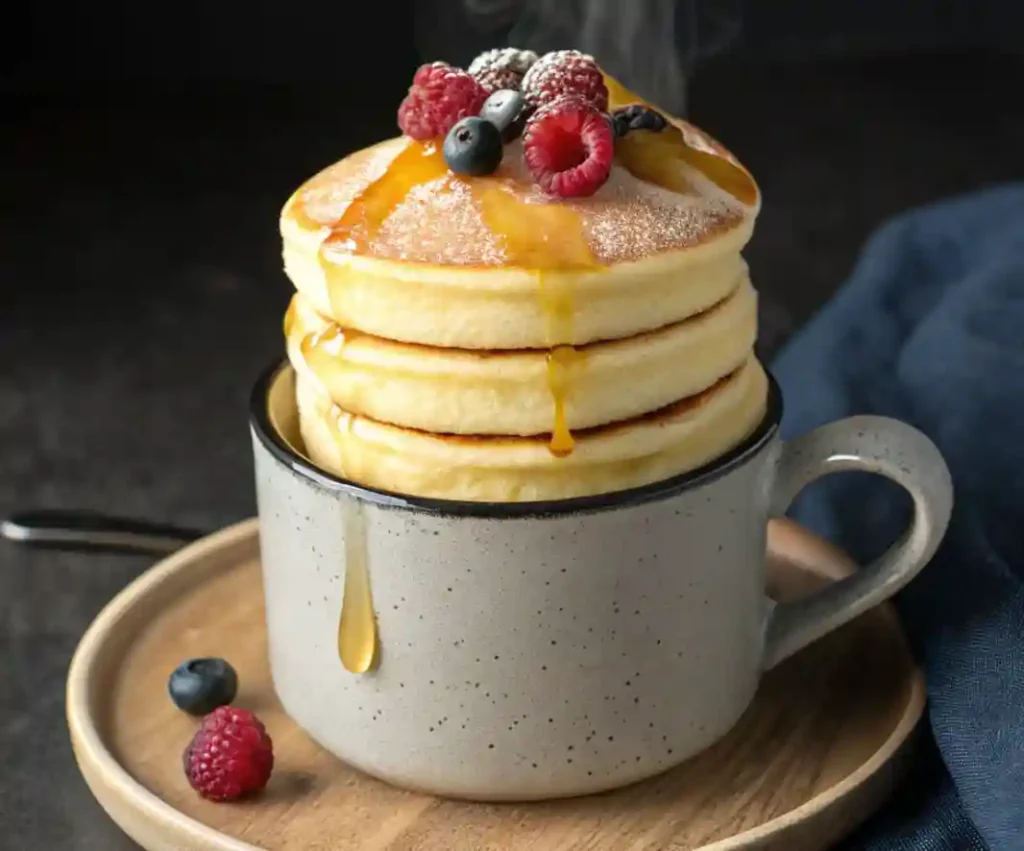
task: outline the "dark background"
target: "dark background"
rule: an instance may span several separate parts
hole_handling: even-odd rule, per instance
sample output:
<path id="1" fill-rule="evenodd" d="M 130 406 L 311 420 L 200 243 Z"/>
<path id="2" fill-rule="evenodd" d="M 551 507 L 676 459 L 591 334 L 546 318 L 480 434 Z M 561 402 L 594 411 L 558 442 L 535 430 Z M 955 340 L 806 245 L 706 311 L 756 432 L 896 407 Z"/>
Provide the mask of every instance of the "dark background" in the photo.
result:
<path id="1" fill-rule="evenodd" d="M 416 65 L 426 57 L 463 61 L 499 40 L 452 17 L 399 4 L 229 2 L 161 5 L 77 0 L 14 10 L 2 35 L 3 109 L 0 144 L 0 515 L 25 506 L 88 508 L 213 529 L 254 513 L 245 407 L 251 380 L 282 348 L 280 324 L 290 289 L 280 270 L 277 212 L 292 189 L 309 174 L 358 147 L 395 132 L 394 111 Z M 1024 62 L 1016 50 L 1024 35 L 1024 5 L 1014 1 L 786 2 L 747 5 L 742 32 L 727 50 L 697 67 L 690 90 L 690 116 L 744 159 L 762 184 L 766 205 L 748 255 L 762 299 L 762 354 L 769 356 L 834 290 L 850 270 L 862 241 L 885 218 L 917 204 L 1024 176 Z M 76 640 L 102 605 L 149 562 L 137 558 L 40 553 L 0 544 L 0 849 L 118 849 L 131 847 L 99 812 L 75 771 L 63 724 L 63 677 Z"/>

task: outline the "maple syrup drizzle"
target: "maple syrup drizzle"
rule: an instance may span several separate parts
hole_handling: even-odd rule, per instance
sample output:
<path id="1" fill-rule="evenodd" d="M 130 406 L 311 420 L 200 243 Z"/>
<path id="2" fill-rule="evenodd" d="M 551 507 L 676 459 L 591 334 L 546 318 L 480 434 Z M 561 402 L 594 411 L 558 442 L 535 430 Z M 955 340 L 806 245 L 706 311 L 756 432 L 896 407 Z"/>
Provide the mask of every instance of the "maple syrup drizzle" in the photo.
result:
<path id="1" fill-rule="evenodd" d="M 297 296 L 293 296 L 284 315 L 283 326 L 283 330 L 285 338 L 289 338 L 295 324 L 297 311 L 296 302 Z"/>
<path id="2" fill-rule="evenodd" d="M 347 363 L 346 348 L 357 339 L 364 336 L 361 332 L 344 328 L 332 322 L 317 331 L 305 335 L 300 342 L 300 350 L 304 361 L 321 382 L 330 394 L 333 388 L 344 385 L 352 379 L 348 371 L 351 362 Z M 346 453 L 345 437 L 351 433 L 353 417 L 336 406 L 333 434 L 342 466 Z"/>
<path id="3" fill-rule="evenodd" d="M 567 273 L 598 269 L 602 266 L 593 255 L 579 215 L 575 209 L 560 203 L 528 203 L 514 195 L 515 188 L 509 181 L 496 178 L 479 178 L 472 181 L 473 195 L 479 206 L 482 218 L 489 230 L 501 240 L 504 250 L 504 265 L 547 272 Z"/>
<path id="4" fill-rule="evenodd" d="M 430 142 L 426 143 L 410 140 L 394 158 L 380 177 L 370 183 L 349 203 L 340 219 L 333 223 L 320 245 L 319 262 L 325 277 L 330 302 L 335 316 L 343 316 L 349 313 L 345 304 L 351 272 L 347 264 L 335 261 L 345 256 L 368 253 L 372 242 L 384 222 L 416 186 L 447 176 L 449 171 L 438 146 Z"/>
<path id="5" fill-rule="evenodd" d="M 575 351 L 572 347 L 576 276 L 581 272 L 602 268 L 591 251 L 578 211 L 566 205 L 555 203 L 527 203 L 519 199 L 501 181 L 481 181 L 473 187 L 484 221 L 490 230 L 502 239 L 507 265 L 533 270 L 537 280 L 538 297 L 547 325 L 548 344 L 551 348 L 547 357 L 547 380 L 553 403 L 554 413 L 549 450 L 557 457 L 565 457 L 573 451 L 574 441 L 566 423 L 565 404 L 571 386 L 569 366 L 575 361 Z"/>
<path id="6" fill-rule="evenodd" d="M 331 231 L 320 248 L 336 251 L 347 253 L 365 253 L 381 225 L 414 187 L 449 174 L 439 147 L 432 143 L 423 143 L 410 140 L 394 158 L 381 176 L 367 185 L 347 206 L 340 219 L 331 225 Z"/>
<path id="7" fill-rule="evenodd" d="M 537 271 L 538 295 L 546 321 L 549 346 L 571 345 L 573 339 L 575 303 L 575 280 L 573 276 L 564 274 L 554 275 L 541 271 Z"/>
<path id="8" fill-rule="evenodd" d="M 578 356 L 576 350 L 570 345 L 555 345 L 548 351 L 546 366 L 548 390 L 552 398 L 554 414 L 549 451 L 556 457 L 567 457 L 574 450 L 575 442 L 567 425 L 565 413 L 566 399 L 570 389 L 570 371 Z M 564 276 L 551 278 L 543 272 L 538 272 L 538 287 L 548 326 L 548 337 L 550 341 L 571 340 L 573 335 L 573 278 Z"/>
<path id="9" fill-rule="evenodd" d="M 355 674 L 363 674 L 372 669 L 376 660 L 378 639 L 376 619 L 373 604 L 369 576 L 365 518 L 362 505 L 358 500 L 347 499 L 342 503 L 345 555 L 345 570 L 343 599 L 338 630 L 338 653 L 343 666 L 348 671 Z"/>
<path id="10" fill-rule="evenodd" d="M 331 324 L 319 331 L 308 334 L 302 339 L 300 348 L 304 359 L 308 362 L 322 352 L 329 357 L 336 358 L 341 355 L 345 345 L 354 336 L 354 332 L 348 332 L 332 322 Z"/>
<path id="11" fill-rule="evenodd" d="M 556 457 L 562 458 L 571 454 L 575 446 L 575 441 L 567 425 L 565 413 L 565 406 L 570 387 L 570 373 L 580 357 L 579 353 L 571 346 L 557 346 L 549 351 L 547 358 L 547 378 L 554 405 L 554 420 L 551 439 L 549 445 L 549 451 Z"/>
<path id="12" fill-rule="evenodd" d="M 330 224 L 313 218 L 309 213 L 303 199 L 306 186 L 302 186 L 293 196 L 288 203 L 289 216 L 304 231 L 329 233 Z"/>

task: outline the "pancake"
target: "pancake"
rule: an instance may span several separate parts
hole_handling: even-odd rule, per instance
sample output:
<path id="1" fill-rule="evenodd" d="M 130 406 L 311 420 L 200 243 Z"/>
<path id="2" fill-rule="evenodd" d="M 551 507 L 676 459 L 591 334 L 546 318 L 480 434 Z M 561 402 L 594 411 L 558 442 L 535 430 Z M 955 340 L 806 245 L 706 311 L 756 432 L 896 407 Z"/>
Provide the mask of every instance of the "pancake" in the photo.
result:
<path id="1" fill-rule="evenodd" d="M 435 146 L 399 137 L 356 153 L 312 178 L 287 201 L 280 218 L 285 272 L 316 311 L 345 327 L 392 340 L 466 349 L 538 348 L 626 337 L 676 322 L 710 307 L 728 294 L 746 268 L 739 253 L 750 238 L 761 200 L 756 185 L 730 157 L 707 154 L 720 148 L 706 136 L 681 121 L 666 137 L 638 140 L 628 149 L 629 157 L 613 165 L 609 179 L 592 198 L 554 201 L 540 194 L 525 170 L 520 143 L 509 144 L 498 173 L 481 179 L 451 175 Z M 712 161 L 715 180 L 691 161 L 695 157 Z M 660 186 L 635 175 L 660 178 Z"/>
<path id="2" fill-rule="evenodd" d="M 760 364 L 751 356 L 739 369 L 700 394 L 634 420 L 576 432 L 573 453 L 561 458 L 551 454 L 547 437 L 458 436 L 437 434 L 398 427 L 344 412 L 309 379 L 299 374 L 296 383 L 300 428 L 307 455 L 316 465 L 338 476 L 382 490 L 418 496 L 465 501 L 508 502 L 562 499 L 617 491 L 656 482 L 704 465 L 749 436 L 764 418 L 768 381 Z"/>
<path id="3" fill-rule="evenodd" d="M 591 344 L 574 349 L 481 351 L 447 349 L 400 343 L 345 330 L 316 312 L 300 294 L 294 299 L 287 336 L 289 357 L 297 372 L 320 384 L 324 393 L 342 409 L 386 423 L 439 433 L 529 436 L 553 432 L 553 398 L 562 386 L 565 426 L 573 431 L 636 417 L 699 393 L 739 367 L 748 357 L 756 336 L 756 293 L 745 279 L 733 293 L 711 308 L 676 324 L 622 340 Z"/>
<path id="4" fill-rule="evenodd" d="M 326 471 L 383 490 L 442 499 L 498 501 L 551 500 L 619 490 L 668 478 L 712 461 L 754 431 L 764 415 L 768 380 L 752 353 L 756 334 L 756 296 L 741 252 L 752 234 L 761 196 L 750 174 L 718 143 L 688 123 L 673 118 L 664 130 L 631 132 L 615 140 L 615 157 L 607 180 L 590 198 L 550 198 L 533 183 L 519 141 L 505 144 L 501 166 L 487 177 L 451 173 L 440 153 L 440 142 L 395 138 L 350 155 L 307 181 L 285 203 L 280 219 L 284 267 L 296 290 L 284 324 L 288 355 L 296 374 L 296 413 L 308 456 Z M 607 77 L 612 108 L 642 101 Z"/>

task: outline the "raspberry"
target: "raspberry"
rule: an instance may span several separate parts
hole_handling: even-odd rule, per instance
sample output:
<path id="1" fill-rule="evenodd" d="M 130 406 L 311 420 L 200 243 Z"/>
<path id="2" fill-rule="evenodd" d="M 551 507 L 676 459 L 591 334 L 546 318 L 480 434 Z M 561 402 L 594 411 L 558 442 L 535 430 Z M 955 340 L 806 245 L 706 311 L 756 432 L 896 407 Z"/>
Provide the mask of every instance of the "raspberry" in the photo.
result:
<path id="1" fill-rule="evenodd" d="M 455 68 L 443 62 L 434 62 L 420 67 L 414 76 L 413 83 L 398 110 L 398 124 L 402 131 L 413 139 L 424 140 L 442 137 L 463 117 L 476 116 L 489 93 L 481 84 L 464 70 Z"/>
<path id="2" fill-rule="evenodd" d="M 608 179 L 614 153 L 614 137 L 606 115 L 580 97 L 567 96 L 552 102 L 538 110 L 527 123 L 523 138 L 524 158 L 536 184 L 548 194 L 564 197 L 585 197 L 594 194 Z"/>
<path id="3" fill-rule="evenodd" d="M 537 54 L 532 51 L 509 47 L 486 51 L 475 58 L 468 68 L 468 73 L 476 79 L 490 92 L 502 90 L 519 90 L 524 76 L 529 69 L 538 59 Z"/>
<path id="4" fill-rule="evenodd" d="M 251 711 L 223 705 L 207 715 L 183 755 L 184 769 L 190 784 L 202 797 L 216 801 L 233 800 L 262 789 L 269 779 L 274 763 L 272 742 L 263 725 Z"/>
<path id="5" fill-rule="evenodd" d="M 591 103 L 601 112 L 607 109 L 609 96 L 602 72 L 592 57 L 573 50 L 563 50 L 546 54 L 533 64 L 522 80 L 522 90 L 527 102 L 536 107 L 541 107 L 564 95 L 576 95 Z"/>

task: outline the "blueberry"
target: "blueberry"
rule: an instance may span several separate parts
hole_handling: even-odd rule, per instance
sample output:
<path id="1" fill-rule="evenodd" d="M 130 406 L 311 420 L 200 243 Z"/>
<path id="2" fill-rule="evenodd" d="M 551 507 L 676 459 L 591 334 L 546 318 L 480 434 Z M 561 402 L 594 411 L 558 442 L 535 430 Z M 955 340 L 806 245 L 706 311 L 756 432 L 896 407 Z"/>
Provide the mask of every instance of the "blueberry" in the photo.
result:
<path id="1" fill-rule="evenodd" d="M 630 131 L 629 120 L 624 114 L 615 114 L 613 115 L 607 115 L 606 118 L 611 128 L 613 134 L 616 138 L 620 138 L 626 135 Z"/>
<path id="2" fill-rule="evenodd" d="M 493 92 L 484 103 L 480 111 L 480 117 L 491 122 L 501 131 L 503 141 L 507 143 L 512 141 L 520 135 L 530 112 L 523 95 L 518 91 L 507 89 Z"/>
<path id="3" fill-rule="evenodd" d="M 659 132 L 667 127 L 667 120 L 659 113 L 650 109 L 645 109 L 635 121 L 630 125 L 635 129 L 644 129 Z"/>
<path id="4" fill-rule="evenodd" d="M 503 150 L 501 136 L 497 127 L 489 121 L 476 117 L 469 117 L 461 120 L 450 130 L 444 142 L 443 153 L 445 161 L 451 170 L 456 173 L 477 176 L 488 175 L 496 171 L 502 160 Z"/>
<path id="5" fill-rule="evenodd" d="M 631 130 L 647 130 L 658 132 L 664 129 L 667 125 L 667 121 L 660 113 L 646 106 L 635 104 L 615 110 L 613 117 L 613 130 L 620 136 Z"/>
<path id="6" fill-rule="evenodd" d="M 234 668 L 225 660 L 217 658 L 200 658 L 186 661 L 173 671 L 168 680 L 168 690 L 172 700 L 178 708 L 190 714 L 198 716 L 206 715 L 218 707 L 229 704 L 233 701 L 237 693 L 238 681 Z"/>

